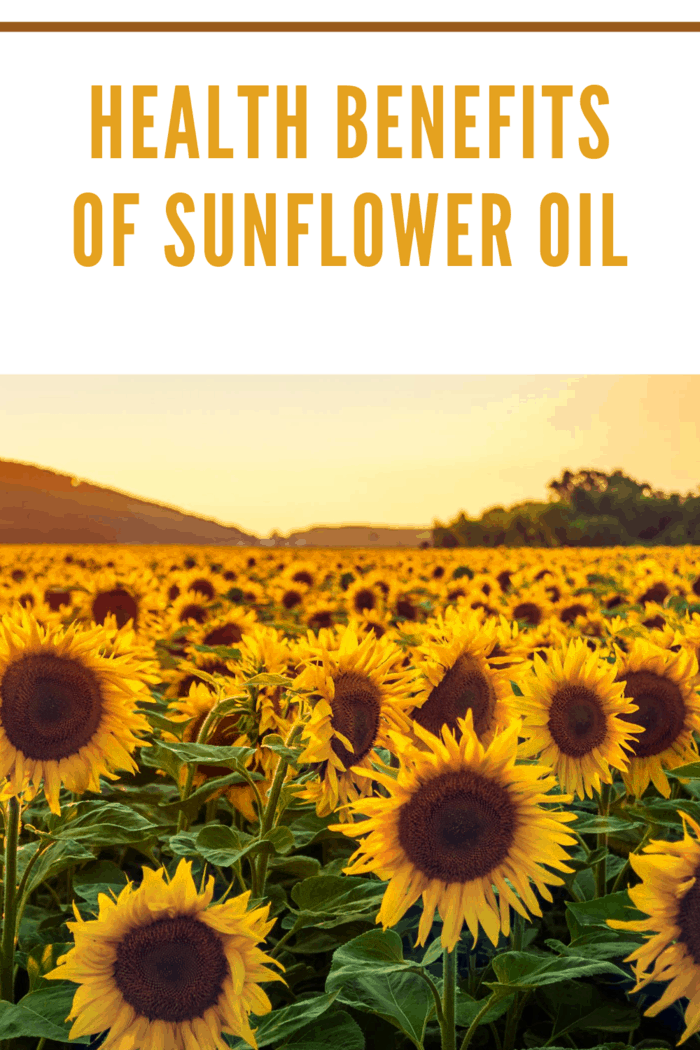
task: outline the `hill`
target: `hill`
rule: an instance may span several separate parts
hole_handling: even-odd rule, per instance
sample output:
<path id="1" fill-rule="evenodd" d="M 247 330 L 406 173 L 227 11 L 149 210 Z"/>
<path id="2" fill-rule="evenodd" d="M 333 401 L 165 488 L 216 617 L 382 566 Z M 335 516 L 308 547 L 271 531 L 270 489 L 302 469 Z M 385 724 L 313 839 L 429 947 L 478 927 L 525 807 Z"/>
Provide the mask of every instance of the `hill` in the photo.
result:
<path id="1" fill-rule="evenodd" d="M 276 535 L 269 540 L 261 541 L 262 545 L 323 547 L 327 548 L 356 547 L 407 547 L 418 548 L 423 544 L 431 542 L 431 528 L 412 528 L 354 524 L 338 526 L 316 526 L 303 531 L 292 532 L 286 539 Z"/>
<path id="2" fill-rule="evenodd" d="M 48 469 L 0 459 L 0 543 L 88 543 L 258 545 L 258 538 L 239 529 L 108 488 L 95 485 Z"/>

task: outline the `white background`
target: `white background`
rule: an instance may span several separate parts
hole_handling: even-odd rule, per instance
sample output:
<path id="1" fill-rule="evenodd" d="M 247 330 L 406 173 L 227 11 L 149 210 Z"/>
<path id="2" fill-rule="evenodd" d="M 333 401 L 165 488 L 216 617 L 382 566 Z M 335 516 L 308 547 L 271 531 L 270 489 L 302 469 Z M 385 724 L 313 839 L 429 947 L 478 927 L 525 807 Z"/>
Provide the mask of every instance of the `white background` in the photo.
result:
<path id="1" fill-rule="evenodd" d="M 167 35 L 0 35 L 3 183 L 1 372 L 357 372 L 694 372 L 697 347 L 698 131 L 697 34 Z M 403 84 L 404 99 L 390 102 L 401 123 L 389 140 L 410 154 L 410 85 L 445 86 L 445 160 L 433 160 L 425 142 L 423 160 L 376 160 L 376 84 Z M 126 215 L 137 227 L 126 243 L 126 266 L 114 269 L 107 226 L 103 262 L 89 270 L 73 258 L 73 200 L 85 190 L 101 195 L 108 219 L 112 192 L 140 192 L 140 204 Z M 398 266 L 390 193 L 440 193 L 431 266 Z M 242 265 L 242 193 L 278 194 L 278 267 Z M 274 85 L 308 85 L 309 148 L 307 160 L 275 159 Z M 123 160 L 90 159 L 90 87 L 123 85 Z M 368 95 L 369 150 L 360 160 L 336 160 L 335 102 L 337 83 L 360 85 Z M 512 205 L 510 268 L 480 266 L 479 206 L 481 192 L 505 193 Z M 226 268 L 212 269 L 202 257 L 203 193 L 234 192 L 234 259 Z M 569 262 L 556 270 L 545 266 L 539 256 L 539 201 L 551 190 L 568 196 L 573 224 Z M 359 267 L 352 256 L 352 206 L 357 195 L 375 191 L 384 201 L 384 259 L 373 269 Z M 433 4 L 429 7 L 357 4 L 351 18 L 524 18 L 522 6 Z M 162 159 L 175 84 L 190 85 L 202 160 Z M 261 18 L 253 6 L 199 2 L 195 15 L 186 4 L 139 3 L 99 10 L 102 18 Z M 189 192 L 198 210 L 186 219 L 199 249 L 192 265 L 179 270 L 167 265 L 162 246 L 176 241 L 165 217 L 165 200 L 173 192 Z M 578 98 L 586 84 L 603 84 L 611 103 L 598 109 L 610 135 L 610 150 L 601 161 L 586 160 L 578 150 L 578 136 L 593 134 L 579 111 Z M 131 84 L 158 84 L 159 98 L 146 101 L 156 120 L 145 141 L 159 146 L 159 160 L 129 160 Z M 482 147 L 480 160 L 454 160 L 450 119 L 453 85 L 480 84 L 469 141 Z M 475 256 L 471 269 L 445 266 L 446 192 L 472 192 L 475 205 L 461 210 L 471 229 L 461 248 Z M 668 2 L 661 15 L 649 5 L 595 4 L 565 11 L 568 18 L 690 18 L 690 4 Z M 314 193 L 314 205 L 301 210 L 310 235 L 301 239 L 299 268 L 286 266 L 285 194 L 296 191 Z M 261 102 L 261 159 L 246 159 L 246 105 L 236 97 L 237 84 L 270 84 L 271 98 Z M 502 131 L 502 159 L 488 159 L 487 108 L 488 84 L 514 84 L 516 96 L 501 103 L 512 124 Z M 206 160 L 206 90 L 210 83 L 221 87 L 222 145 L 234 145 L 235 160 Z M 565 100 L 564 159 L 551 159 L 550 100 L 539 97 L 542 84 L 572 84 L 575 97 Z M 628 256 L 628 267 L 601 268 L 600 209 L 603 191 L 615 194 L 615 251 Z M 320 193 L 334 195 L 334 250 L 348 256 L 347 268 L 320 267 Z M 521 158 L 521 85 L 536 85 L 536 159 Z M 578 193 L 593 194 L 593 266 L 578 267 Z M 264 10 L 268 18 L 348 18 L 348 13 L 319 4 L 270 4 Z M 62 3 L 61 18 L 96 18 L 93 3 Z M 562 18 L 561 4 L 528 4 L 527 18 Z M 27 4 L 4 3 L 2 18 L 28 18 Z M 56 5 L 35 3 L 30 18 L 57 18 Z"/>

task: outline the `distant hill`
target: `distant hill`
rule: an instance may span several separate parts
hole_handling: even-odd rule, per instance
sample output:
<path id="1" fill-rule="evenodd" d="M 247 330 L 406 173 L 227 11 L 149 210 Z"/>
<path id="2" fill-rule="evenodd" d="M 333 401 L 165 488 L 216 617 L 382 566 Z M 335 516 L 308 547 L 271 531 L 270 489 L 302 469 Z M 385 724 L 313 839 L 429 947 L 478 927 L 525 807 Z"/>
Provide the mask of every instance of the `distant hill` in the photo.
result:
<path id="1" fill-rule="evenodd" d="M 110 489 L 91 484 L 51 470 L 0 459 L 0 543 L 88 543 L 258 545 L 259 539 L 236 528 Z"/>
<path id="2" fill-rule="evenodd" d="M 303 531 L 293 532 L 286 538 L 275 536 L 268 540 L 260 541 L 263 545 L 336 548 L 347 547 L 408 547 L 417 548 L 426 543 L 431 544 L 431 528 L 414 528 L 364 525 L 360 525 L 319 526 Z"/>

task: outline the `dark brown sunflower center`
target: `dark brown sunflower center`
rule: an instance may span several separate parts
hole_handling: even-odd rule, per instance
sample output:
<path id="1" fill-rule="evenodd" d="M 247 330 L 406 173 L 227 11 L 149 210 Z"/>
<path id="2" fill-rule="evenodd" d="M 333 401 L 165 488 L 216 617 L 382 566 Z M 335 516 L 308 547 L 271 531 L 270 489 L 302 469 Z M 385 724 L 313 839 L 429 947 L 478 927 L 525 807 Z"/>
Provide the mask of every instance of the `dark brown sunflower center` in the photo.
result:
<path id="1" fill-rule="evenodd" d="M 211 582 L 205 578 L 196 578 L 189 586 L 189 592 L 199 594 L 208 600 L 212 600 L 216 594 L 215 589 Z"/>
<path id="2" fill-rule="evenodd" d="M 231 623 L 226 624 L 214 629 L 204 636 L 204 645 L 215 647 L 218 646 L 229 646 L 241 641 L 243 634 L 241 629 L 237 624 Z"/>
<path id="3" fill-rule="evenodd" d="M 94 621 L 99 624 L 104 624 L 107 615 L 113 615 L 120 629 L 131 619 L 137 627 L 139 607 L 136 600 L 129 592 L 122 588 L 116 588 L 98 594 L 93 602 L 92 613 Z"/>
<path id="4" fill-rule="evenodd" d="M 582 686 L 565 685 L 555 693 L 550 707 L 548 727 L 552 737 L 561 752 L 569 756 L 578 757 L 588 754 L 595 748 L 599 747 L 605 739 L 607 731 L 607 721 L 600 700 L 592 690 Z"/>
<path id="5" fill-rule="evenodd" d="M 560 620 L 565 623 L 573 623 L 577 616 L 585 616 L 587 612 L 586 607 L 581 603 L 575 603 L 563 609 L 560 614 Z"/>
<path id="6" fill-rule="evenodd" d="M 647 671 L 637 671 L 624 676 L 626 696 L 632 698 L 638 707 L 637 711 L 621 716 L 624 720 L 644 727 L 644 732 L 638 737 L 631 740 L 634 755 L 641 758 L 659 754 L 671 746 L 682 732 L 685 724 L 686 709 L 682 694 L 678 686 L 671 680 Z"/>
<path id="7" fill-rule="evenodd" d="M 158 920 L 152 924 L 134 929 L 119 942 L 114 972 L 114 979 L 125 1001 L 142 1017 L 176 1023 L 200 1017 L 217 1002 L 229 970 L 221 940 L 213 930 L 195 918 L 183 916 Z"/>
<path id="8" fill-rule="evenodd" d="M 192 620 L 200 624 L 206 623 L 207 615 L 207 611 L 202 605 L 195 603 L 187 603 L 181 610 L 179 619 L 182 624 L 188 620 Z"/>
<path id="9" fill-rule="evenodd" d="M 506 788 L 481 775 L 465 770 L 445 773 L 419 786 L 409 801 L 400 808 L 398 821 L 399 841 L 408 859 L 428 878 L 441 880 L 447 883 L 465 882 L 488 875 L 505 859 L 513 842 L 517 821 L 517 814 L 514 802 Z"/>
<path id="10" fill-rule="evenodd" d="M 11 744 L 29 759 L 57 761 L 75 754 L 91 740 L 100 724 L 104 702 L 99 682 L 94 672 L 75 659 L 44 653 L 25 655 L 8 666 L 0 682 L 1 722 Z"/>
<path id="11" fill-rule="evenodd" d="M 478 737 L 483 735 L 491 727 L 497 699 L 493 684 L 472 657 L 461 655 L 447 672 L 438 686 L 433 689 L 427 700 L 414 716 L 415 721 L 435 735 L 439 735 L 443 724 L 454 730 L 457 726 L 457 718 L 464 718 L 469 709 L 473 711 L 474 729 Z"/>
<path id="12" fill-rule="evenodd" d="M 300 604 L 302 600 L 302 597 L 298 590 L 290 589 L 283 594 L 282 601 L 283 606 L 287 609 L 291 609 Z"/>
<path id="13" fill-rule="evenodd" d="M 70 592 L 49 590 L 45 592 L 44 599 L 52 611 L 57 611 L 63 607 L 70 605 Z"/>
<path id="14" fill-rule="evenodd" d="M 337 738 L 333 738 L 331 746 L 334 752 L 343 763 L 346 769 L 362 761 L 373 747 L 378 734 L 381 703 L 381 696 L 378 687 L 366 676 L 358 672 L 342 672 L 335 680 L 335 693 L 332 705 L 332 726 L 341 733 L 352 743 L 354 751 L 350 752 Z"/>
<path id="15" fill-rule="evenodd" d="M 312 614 L 307 624 L 314 630 L 319 630 L 323 628 L 330 628 L 333 624 L 333 614 L 328 610 L 321 610 Z"/>
<path id="16" fill-rule="evenodd" d="M 657 582 L 644 592 L 640 599 L 640 603 L 662 603 L 669 595 L 669 588 L 662 582 Z"/>
<path id="17" fill-rule="evenodd" d="M 375 596 L 371 589 L 367 588 L 360 588 L 355 594 L 353 603 L 356 612 L 361 613 L 368 610 L 372 610 L 376 604 Z"/>
<path id="18" fill-rule="evenodd" d="M 513 611 L 514 619 L 526 623 L 531 626 L 538 626 L 542 618 L 542 612 L 538 606 L 532 602 L 522 602 L 515 607 Z"/>
<path id="19" fill-rule="evenodd" d="M 305 584 L 309 586 L 313 585 L 313 578 L 310 572 L 302 569 L 293 574 L 292 579 L 295 582 Z"/>
<path id="20" fill-rule="evenodd" d="M 681 931 L 679 939 L 685 946 L 691 955 L 696 965 L 700 964 L 700 878 L 700 870 L 696 869 L 694 873 L 695 882 L 680 900 L 679 904 L 677 921 Z"/>

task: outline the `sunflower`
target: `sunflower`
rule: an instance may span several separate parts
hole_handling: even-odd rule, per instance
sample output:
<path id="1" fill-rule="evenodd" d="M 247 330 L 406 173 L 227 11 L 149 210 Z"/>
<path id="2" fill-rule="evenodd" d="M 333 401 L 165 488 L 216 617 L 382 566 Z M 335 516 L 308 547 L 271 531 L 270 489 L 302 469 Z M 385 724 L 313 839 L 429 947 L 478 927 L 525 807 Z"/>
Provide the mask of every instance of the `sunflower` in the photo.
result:
<path id="1" fill-rule="evenodd" d="M 663 769 L 672 769 L 696 759 L 697 752 L 692 733 L 700 731 L 700 700 L 695 690 L 698 673 L 698 660 L 687 648 L 676 652 L 658 647 L 639 637 L 633 642 L 619 669 L 617 680 L 624 683 L 625 695 L 632 698 L 638 709 L 633 715 L 623 715 L 623 719 L 633 721 L 644 727 L 644 731 L 633 743 L 631 760 L 623 778 L 628 793 L 641 797 L 651 780 L 665 798 L 670 797 L 670 786 Z"/>
<path id="2" fill-rule="evenodd" d="M 545 899 L 553 901 L 547 884 L 562 884 L 563 880 L 545 869 L 544 864 L 568 873 L 566 847 L 576 842 L 563 824 L 576 818 L 574 814 L 543 809 L 542 803 L 570 802 L 569 795 L 547 794 L 556 784 L 548 767 L 515 764 L 520 724 L 517 719 L 485 749 L 474 732 L 471 709 L 459 723 L 460 739 L 445 726 L 440 739 L 417 725 L 416 732 L 426 746 L 424 751 L 406 742 L 399 754 L 400 768 L 396 779 L 380 772 L 368 773 L 385 787 L 389 795 L 359 800 L 351 807 L 369 818 L 353 824 L 333 827 L 355 837 L 366 835 L 344 871 L 349 874 L 373 871 L 388 884 L 377 919 L 386 928 L 395 925 L 422 894 L 423 908 L 416 944 L 424 944 L 432 926 L 436 906 L 443 921 L 441 943 L 448 951 L 454 950 L 465 922 L 476 942 L 480 925 L 495 946 L 501 933 L 510 933 L 510 905 L 524 917 L 542 914 L 530 880 Z"/>
<path id="3" fill-rule="evenodd" d="M 527 695 L 517 698 L 517 708 L 524 716 L 523 735 L 529 739 L 522 753 L 537 756 L 554 771 L 563 790 L 580 797 L 600 790 L 601 782 L 612 783 L 611 767 L 624 770 L 629 760 L 623 749 L 632 750 L 633 734 L 641 732 L 643 727 L 632 724 L 635 703 L 624 696 L 624 684 L 616 680 L 616 668 L 601 660 L 598 654 L 591 651 L 583 640 L 577 639 L 564 648 L 550 652 L 548 662 L 535 654 L 533 671 L 525 687 Z"/>
<path id="4" fill-rule="evenodd" d="M 645 1012 L 649 1016 L 655 1016 L 680 998 L 688 997 L 689 1001 L 685 1014 L 686 1029 L 678 1045 L 700 1030 L 700 879 L 700 844 L 697 838 L 700 828 L 692 818 L 681 812 L 684 825 L 684 838 L 678 842 L 652 841 L 643 850 L 644 855 L 630 854 L 630 864 L 643 881 L 629 889 L 629 895 L 637 909 L 647 914 L 648 918 L 636 921 L 608 920 L 608 925 L 616 929 L 649 934 L 649 938 L 624 961 L 634 961 L 637 983 L 632 992 L 638 992 L 653 981 L 670 981 L 662 997 Z M 689 825 L 695 833 L 695 837 L 689 833 Z"/>
<path id="5" fill-rule="evenodd" d="M 211 647 L 224 646 L 228 647 L 237 646 L 245 635 L 251 631 L 259 624 L 254 611 L 245 609 L 235 606 L 231 606 L 225 611 L 210 619 L 191 634 L 188 640 L 191 645 L 199 644 Z"/>
<path id="6" fill-rule="evenodd" d="M 319 817 L 333 812 L 338 805 L 355 799 L 372 789 L 367 780 L 356 776 L 357 767 L 371 769 L 373 760 L 379 762 L 375 749 L 393 747 L 387 734 L 392 729 L 407 732 L 409 723 L 404 712 L 411 705 L 410 694 L 412 673 L 401 667 L 405 655 L 393 642 L 370 633 L 359 641 L 354 631 L 346 627 L 341 635 L 333 635 L 330 631 L 322 632 L 317 639 L 310 635 L 306 655 L 307 665 L 295 681 L 295 688 L 309 693 L 312 707 L 311 715 L 302 732 L 302 743 L 306 745 L 299 761 L 317 765 L 318 777 L 308 783 L 299 797 L 315 802 Z M 344 810 L 340 819 L 348 819 Z"/>
<path id="7" fill-rule="evenodd" d="M 478 614 L 472 613 L 463 619 L 455 614 L 438 617 L 424 627 L 424 642 L 414 652 L 414 662 L 419 675 L 419 691 L 414 701 L 415 707 L 411 717 L 425 729 L 439 736 L 443 724 L 454 731 L 460 718 L 464 718 L 468 709 L 472 711 L 474 729 L 480 739 L 488 742 L 497 730 L 505 728 L 511 720 L 510 698 L 513 692 L 510 683 L 513 671 L 499 670 L 489 665 L 488 658 L 500 640 L 494 620 L 484 624 Z"/>
<path id="8" fill-rule="evenodd" d="M 102 656 L 112 640 L 101 627 L 83 630 L 53 626 L 41 628 L 31 614 L 20 607 L 0 620 L 0 775 L 9 778 L 3 795 L 23 793 L 29 801 L 42 783 L 51 812 L 60 813 L 59 794 L 62 782 L 71 792 L 100 791 L 99 776 L 117 779 L 114 769 L 134 771 L 138 768 L 131 754 L 139 742 L 136 735 L 149 729 L 146 719 L 135 710 L 136 699 L 149 699 L 142 666 L 121 655 Z"/>
<path id="9" fill-rule="evenodd" d="M 119 628 L 131 621 L 135 630 L 148 633 L 157 621 L 157 615 L 163 605 L 156 578 L 142 568 L 135 568 L 130 572 L 122 572 L 108 569 L 95 576 L 85 575 L 85 589 L 76 589 L 74 599 L 78 604 L 77 618 L 87 623 L 91 622 L 103 626 L 109 617 L 114 618 Z"/>
<path id="10" fill-rule="evenodd" d="M 254 1048 L 257 1044 L 247 1016 L 269 1013 L 272 1004 L 259 982 L 284 979 L 264 964 L 276 963 L 258 947 L 276 920 L 267 921 L 269 905 L 247 911 L 250 892 L 213 905 L 214 877 L 210 875 L 205 891 L 198 893 L 191 872 L 191 863 L 181 860 L 171 881 L 162 870 L 143 869 L 143 881 L 137 890 L 129 882 L 114 901 L 100 893 L 98 918 L 85 921 L 75 908 L 76 922 L 68 924 L 74 936 L 74 946 L 46 977 L 79 983 L 68 1020 L 73 1020 L 71 1039 L 107 1031 L 101 1050 L 131 1050 L 135 1047 L 182 1050 L 229 1050 L 221 1033 L 241 1037 Z"/>
<path id="11" fill-rule="evenodd" d="M 350 586 L 345 595 L 346 608 L 350 616 L 360 616 L 373 612 L 382 615 L 384 611 L 385 601 L 385 595 L 378 585 L 362 577 Z"/>

